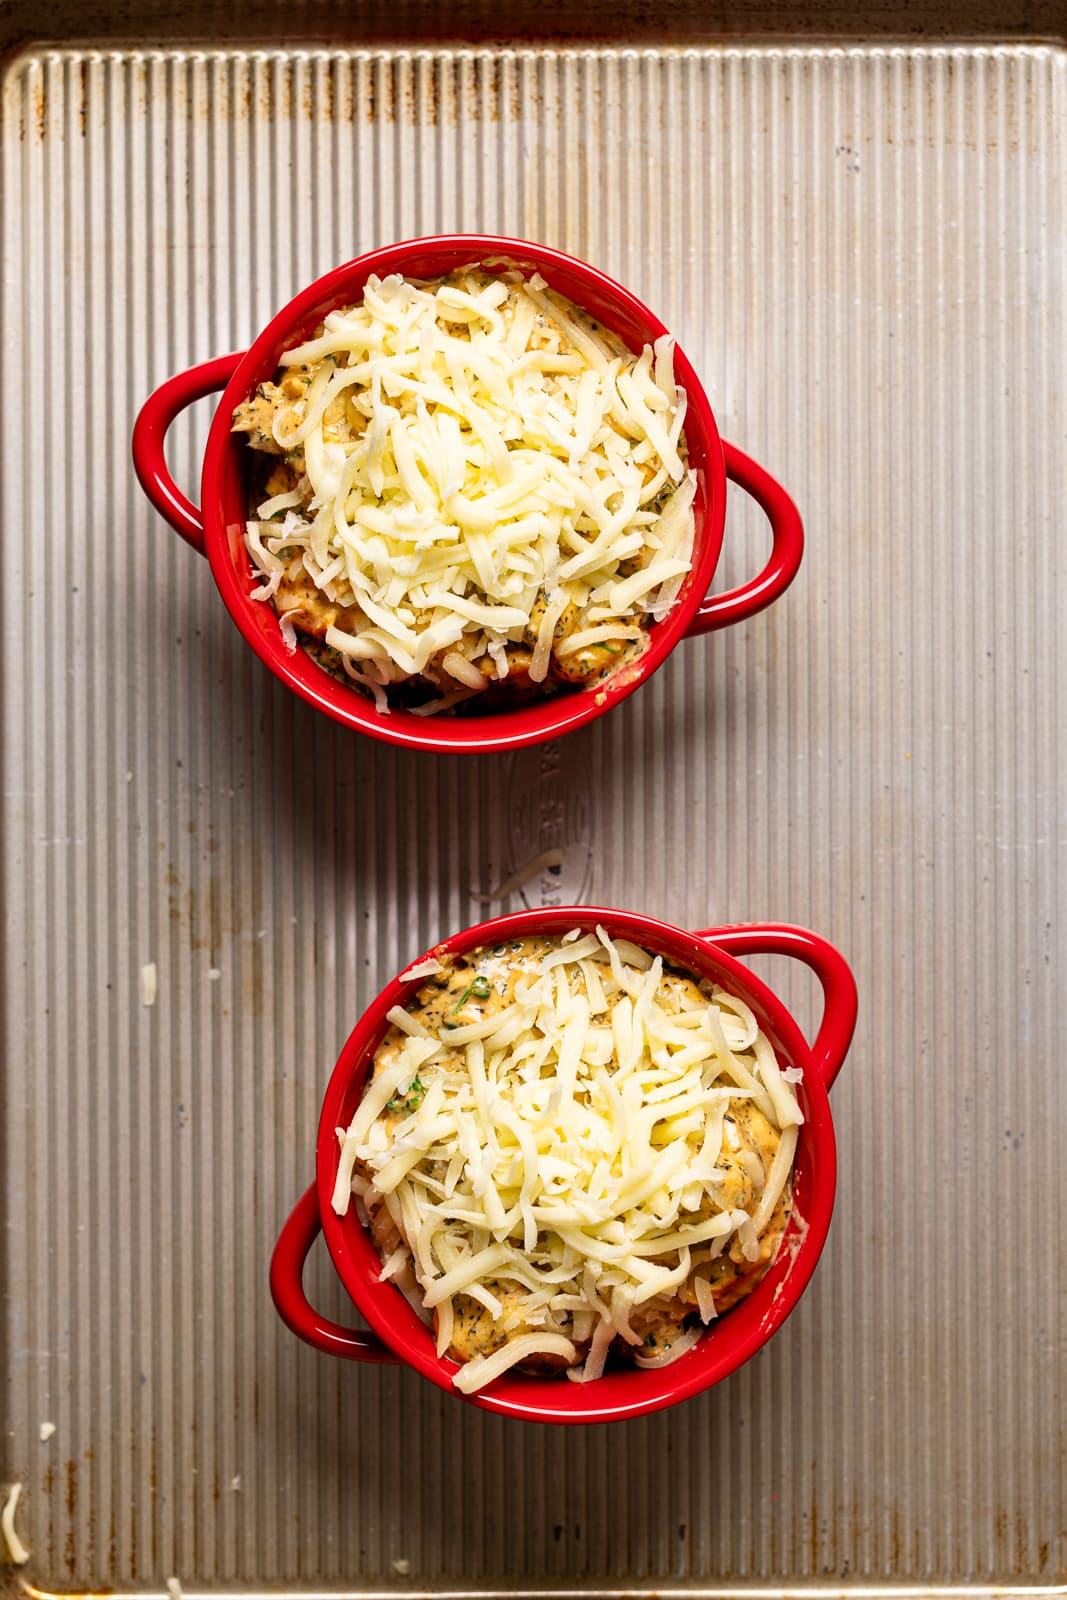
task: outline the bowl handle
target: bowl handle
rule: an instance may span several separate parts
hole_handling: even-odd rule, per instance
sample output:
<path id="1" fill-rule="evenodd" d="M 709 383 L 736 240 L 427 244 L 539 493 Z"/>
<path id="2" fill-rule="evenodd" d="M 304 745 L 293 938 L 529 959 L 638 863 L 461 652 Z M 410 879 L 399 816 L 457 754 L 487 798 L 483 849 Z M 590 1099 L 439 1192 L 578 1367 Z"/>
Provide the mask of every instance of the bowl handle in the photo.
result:
<path id="1" fill-rule="evenodd" d="M 243 351 L 211 360 L 172 377 L 157 388 L 144 403 L 136 419 L 131 440 L 135 470 L 144 492 L 154 507 L 195 550 L 204 554 L 204 530 L 201 512 L 178 487 L 168 469 L 165 456 L 165 437 L 178 413 L 200 398 L 225 387 L 243 356 Z"/>
<path id="2" fill-rule="evenodd" d="M 802 960 L 815 973 L 822 987 L 824 1004 L 822 1020 L 811 1048 L 815 1062 L 827 1089 L 831 1087 L 842 1065 L 853 1035 L 857 1013 L 857 991 L 854 977 L 843 956 L 823 938 L 803 928 L 787 924 L 741 924 L 699 931 L 698 936 L 731 955 L 782 954 Z"/>
<path id="3" fill-rule="evenodd" d="M 293 1333 L 318 1350 L 333 1355 L 363 1362 L 396 1363 L 397 1359 L 374 1333 L 348 1329 L 323 1317 L 314 1310 L 304 1293 L 302 1279 L 306 1258 L 321 1229 L 316 1185 L 312 1185 L 299 1200 L 283 1227 L 272 1256 L 270 1271 L 270 1288 L 279 1315 Z"/>
<path id="4" fill-rule="evenodd" d="M 737 588 L 704 599 L 687 630 L 687 636 L 694 636 L 723 627 L 756 614 L 778 598 L 794 579 L 801 560 L 804 541 L 803 528 L 797 508 L 784 488 L 753 460 L 729 443 L 722 441 L 727 477 L 751 495 L 765 513 L 771 525 L 772 549 L 767 563 L 757 576 Z"/>

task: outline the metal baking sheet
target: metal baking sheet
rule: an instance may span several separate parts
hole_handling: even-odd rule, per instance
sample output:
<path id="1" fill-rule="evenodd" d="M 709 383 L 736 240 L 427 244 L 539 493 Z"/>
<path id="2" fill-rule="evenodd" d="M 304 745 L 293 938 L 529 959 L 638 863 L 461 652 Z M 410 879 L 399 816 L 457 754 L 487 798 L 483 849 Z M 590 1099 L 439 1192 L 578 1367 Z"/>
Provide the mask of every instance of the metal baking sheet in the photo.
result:
<path id="1" fill-rule="evenodd" d="M 31 1559 L 0 1578 L 5 1593 L 262 1594 L 970 1591 L 1067 1591 L 1066 1096 L 1060 1044 L 1065 958 L 1065 640 L 1067 55 L 1040 11 L 1006 18 L 852 12 L 818 36 L 820 11 L 679 9 L 667 43 L 645 10 L 590 10 L 593 39 L 492 37 L 504 24 L 460 7 L 450 43 L 431 9 L 398 6 L 392 42 L 318 8 L 253 10 L 242 38 L 231 8 L 2 8 L 2 516 L 3 1181 L 0 1482 L 24 1484 L 17 1525 Z M 702 372 L 724 433 L 780 475 L 802 507 L 810 541 L 800 577 L 780 605 L 741 628 L 683 646 L 649 686 L 593 728 L 522 758 L 454 761 L 391 751 L 344 733 L 296 702 L 253 661 L 219 605 L 206 566 L 151 513 L 132 480 L 127 439 L 138 402 L 169 373 L 242 344 L 298 286 L 342 259 L 395 238 L 454 228 L 533 236 L 597 262 L 657 307 Z M 782 918 L 812 925 L 844 948 L 860 980 L 861 1026 L 833 1097 L 843 1162 L 835 1227 L 810 1291 L 773 1343 L 723 1386 L 680 1408 L 622 1426 L 559 1431 L 506 1423 L 449 1399 L 410 1373 L 332 1363 L 290 1338 L 270 1307 L 266 1265 L 280 1223 L 309 1180 L 319 1097 L 351 1021 L 384 980 L 439 935 L 479 918 L 508 874 L 546 847 L 564 851 L 564 867 L 525 886 L 529 902 L 616 902 L 691 925 Z M 766 543 L 758 518 L 732 494 L 721 583 L 754 571 Z M 201 404 L 174 437 L 175 467 L 191 487 L 210 408 Z M 815 1000 L 805 976 L 763 968 L 809 1024 Z M 348 1315 L 326 1262 L 314 1259 L 308 1281 L 327 1314 Z M 141 968 L 158 967 L 157 1003 L 142 1004 Z"/>

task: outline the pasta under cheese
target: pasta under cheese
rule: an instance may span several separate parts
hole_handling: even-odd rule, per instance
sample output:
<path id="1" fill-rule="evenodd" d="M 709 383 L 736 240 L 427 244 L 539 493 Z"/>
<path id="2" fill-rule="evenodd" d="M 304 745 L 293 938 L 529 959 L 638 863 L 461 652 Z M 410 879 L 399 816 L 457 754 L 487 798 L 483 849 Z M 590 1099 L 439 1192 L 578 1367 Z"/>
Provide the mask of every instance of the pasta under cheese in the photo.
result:
<path id="1" fill-rule="evenodd" d="M 523 939 L 418 969 L 424 980 L 413 1005 L 395 1009 L 351 1126 L 337 1130 L 341 1151 L 333 1204 L 342 1215 L 356 1194 L 382 1258 L 382 1278 L 395 1279 L 433 1319 L 438 1350 L 462 1363 L 454 1384 L 472 1393 L 514 1365 L 588 1381 L 600 1376 L 611 1353 L 651 1366 L 675 1359 L 697 1340 L 702 1326 L 750 1291 L 773 1258 L 790 1214 L 790 1177 L 801 1115 L 793 1080 L 743 1002 L 598 929 L 557 940 Z"/>

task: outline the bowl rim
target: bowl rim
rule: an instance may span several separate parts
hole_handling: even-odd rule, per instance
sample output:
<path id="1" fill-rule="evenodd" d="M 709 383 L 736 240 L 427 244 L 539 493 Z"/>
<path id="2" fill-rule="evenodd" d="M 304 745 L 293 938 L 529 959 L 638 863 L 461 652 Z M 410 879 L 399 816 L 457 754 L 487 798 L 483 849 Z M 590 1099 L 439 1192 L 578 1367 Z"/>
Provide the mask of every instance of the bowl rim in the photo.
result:
<path id="1" fill-rule="evenodd" d="M 810 1281 L 830 1227 L 836 1186 L 836 1143 L 826 1084 L 798 1024 L 776 994 L 744 964 L 705 938 L 644 914 L 603 907 L 562 907 L 511 913 L 476 924 L 440 941 L 391 980 L 363 1012 L 340 1052 L 323 1098 L 316 1149 L 316 1185 L 321 1224 L 330 1257 L 345 1289 L 365 1320 L 398 1358 L 445 1391 L 487 1411 L 533 1421 L 584 1423 L 612 1421 L 652 1413 L 715 1386 L 753 1356 L 787 1319 Z M 372 1054 L 387 1028 L 386 1012 L 410 998 L 423 980 L 404 976 L 425 959 L 464 952 L 490 941 L 539 933 L 559 936 L 574 926 L 591 929 L 598 924 L 703 975 L 716 978 L 751 1005 L 781 1059 L 802 1068 L 804 1078 L 797 1088 L 805 1115 L 794 1165 L 795 1184 L 805 1198 L 795 1209 L 774 1262 L 751 1294 L 705 1330 L 697 1345 L 668 1367 L 611 1371 L 591 1384 L 507 1373 L 476 1395 L 462 1395 L 451 1382 L 457 1364 L 436 1356 L 432 1335 L 394 1284 L 377 1282 L 375 1272 L 380 1260 L 352 1204 L 341 1217 L 330 1203 L 340 1155 L 336 1129 L 347 1126 Z"/>
<path id="2" fill-rule="evenodd" d="M 266 666 L 304 701 L 339 722 L 389 744 L 444 753 L 487 752 L 531 746 L 586 725 L 627 698 L 657 670 L 683 636 L 710 587 L 721 553 L 726 513 L 726 470 L 722 441 L 707 394 L 685 352 L 675 343 L 675 374 L 688 399 L 685 432 L 696 478 L 694 563 L 668 615 L 650 628 L 650 644 L 643 654 L 604 683 L 512 709 L 452 718 L 424 717 L 400 709 L 383 714 L 354 687 L 336 681 L 301 650 L 287 650 L 273 607 L 249 598 L 255 584 L 243 543 L 247 503 L 241 441 L 229 431 L 233 409 L 276 370 L 280 353 L 312 330 L 328 309 L 353 302 L 369 275 L 410 270 L 413 277 L 438 277 L 466 262 L 530 265 L 554 281 L 580 283 L 587 297 L 585 303 L 571 291 L 567 296 L 616 331 L 628 319 L 650 343 L 671 330 L 633 292 L 591 264 L 548 245 L 501 235 L 450 233 L 400 241 L 366 252 L 326 272 L 299 291 L 269 319 L 238 361 L 217 404 L 203 457 L 201 497 L 205 553 L 222 600 L 242 635 Z M 418 271 L 418 263 L 440 258 L 437 272 Z"/>

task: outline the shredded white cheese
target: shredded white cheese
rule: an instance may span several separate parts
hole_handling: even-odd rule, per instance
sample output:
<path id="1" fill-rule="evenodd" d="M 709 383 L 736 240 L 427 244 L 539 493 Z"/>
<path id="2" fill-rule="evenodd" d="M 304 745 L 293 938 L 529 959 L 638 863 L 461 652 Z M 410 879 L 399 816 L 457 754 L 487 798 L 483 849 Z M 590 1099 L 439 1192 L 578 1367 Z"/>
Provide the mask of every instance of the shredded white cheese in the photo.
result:
<path id="1" fill-rule="evenodd" d="M 442 963 L 434 958 L 428 957 L 410 967 L 400 975 L 400 981 L 412 981 L 431 976 L 443 970 Z"/>
<path id="2" fill-rule="evenodd" d="M 158 970 L 155 961 L 142 966 L 140 974 L 142 1006 L 151 1007 L 156 1003 L 158 992 Z"/>
<path id="3" fill-rule="evenodd" d="M 21 1482 L 15 1482 L 11 1486 L 5 1502 L 0 1512 L 0 1532 L 6 1545 L 10 1562 L 15 1565 L 25 1565 L 29 1559 L 29 1552 L 19 1537 L 15 1527 L 15 1518 L 23 1486 Z"/>
<path id="4" fill-rule="evenodd" d="M 472 898 L 485 904 L 505 899 L 543 872 L 562 865 L 564 860 L 564 851 L 557 847 L 551 847 L 539 853 L 506 877 L 502 881 L 496 888 L 488 892 L 480 892 L 472 891 Z"/>
<path id="5" fill-rule="evenodd" d="M 392 1010 L 393 1027 L 350 1127 L 336 1130 L 342 1150 L 332 1204 L 343 1215 L 356 1186 L 368 1213 L 388 1214 L 391 1238 L 382 1277 L 411 1261 L 425 1306 L 436 1313 L 439 1355 L 448 1349 L 456 1327 L 457 1297 L 468 1296 L 487 1309 L 506 1340 L 467 1362 L 452 1381 L 472 1393 L 518 1362 L 551 1356 L 587 1382 L 601 1374 L 612 1341 L 641 1346 L 641 1320 L 691 1287 L 688 1305 L 704 1324 L 716 1314 L 711 1291 L 697 1269 L 733 1244 L 748 1263 L 760 1259 L 760 1238 L 788 1183 L 802 1113 L 793 1088 L 747 1006 L 721 989 L 706 990 L 664 971 L 663 960 L 598 928 L 582 936 L 577 929 L 532 958 L 482 951 L 470 986 L 451 1010 Z M 692 1343 L 678 1321 L 673 1337 L 642 1351 L 650 1365 L 677 1358 Z M 768 1153 L 761 1159 L 736 1131 L 746 1105 L 767 1131 Z M 729 1117 L 734 1144 L 727 1156 L 723 1133 Z M 466 1008 L 477 983 L 477 998 L 495 1003 Z"/>
<path id="6" fill-rule="evenodd" d="M 383 688 L 364 671 L 371 662 L 385 684 L 415 676 L 476 690 L 511 670 L 507 649 L 536 634 L 529 676 L 542 682 L 558 622 L 593 645 L 631 639 L 647 613 L 659 619 L 672 604 L 692 560 L 694 479 L 684 459 L 685 394 L 674 381 L 673 342 L 665 337 L 636 355 L 533 277 L 512 270 L 496 276 L 471 269 L 457 282 L 417 285 L 398 276 L 368 279 L 361 304 L 328 313 L 321 334 L 282 356 L 282 372 L 313 373 L 302 394 L 273 411 L 273 437 L 279 448 L 304 451 L 301 488 L 268 498 L 247 526 L 247 548 L 261 580 L 253 597 L 270 601 L 286 575 L 314 585 L 324 599 L 346 609 L 345 626 L 330 625 L 323 636 L 365 688 Z"/>

